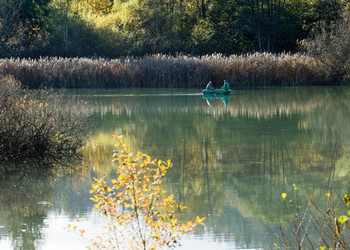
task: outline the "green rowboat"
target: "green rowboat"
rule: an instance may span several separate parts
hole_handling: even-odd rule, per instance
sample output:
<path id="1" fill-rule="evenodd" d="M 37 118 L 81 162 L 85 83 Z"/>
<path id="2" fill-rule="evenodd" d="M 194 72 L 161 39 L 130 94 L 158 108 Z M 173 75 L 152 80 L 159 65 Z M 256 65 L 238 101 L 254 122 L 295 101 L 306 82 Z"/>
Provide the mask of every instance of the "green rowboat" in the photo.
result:
<path id="1" fill-rule="evenodd" d="M 205 90 L 202 90 L 203 95 L 218 95 L 216 96 L 223 95 L 229 95 L 231 94 L 231 90 L 225 90 L 219 89 L 209 90 L 203 89 Z"/>

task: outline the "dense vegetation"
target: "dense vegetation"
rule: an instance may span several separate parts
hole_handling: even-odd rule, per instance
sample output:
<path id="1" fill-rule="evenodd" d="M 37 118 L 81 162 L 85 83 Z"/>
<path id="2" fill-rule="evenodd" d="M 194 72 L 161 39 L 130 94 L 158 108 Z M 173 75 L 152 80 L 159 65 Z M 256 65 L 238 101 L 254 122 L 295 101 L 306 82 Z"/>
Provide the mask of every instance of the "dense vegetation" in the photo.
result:
<path id="1" fill-rule="evenodd" d="M 267 0 L 233 0 L 227 1 L 215 0 L 63 0 L 0 0 L 0 55 L 4 58 L 37 58 L 37 60 L 1 60 L 0 74 L 12 74 L 26 85 L 37 87 L 41 85 L 60 87 L 195 87 L 205 84 L 208 80 L 221 81 L 226 78 L 235 85 L 294 85 L 348 83 L 350 78 L 349 47 L 349 2 L 344 0 L 283 0 L 279 1 Z M 299 56 L 288 56 L 296 52 L 305 52 L 314 59 Z M 114 58 L 124 58 L 120 60 L 109 60 Z"/>
<path id="2" fill-rule="evenodd" d="M 187 54 L 198 55 L 217 53 L 230 54 L 237 54 L 249 52 L 272 52 L 295 51 L 299 42 L 308 37 L 310 31 L 318 30 L 320 25 L 330 25 L 335 21 L 341 20 L 347 9 L 348 1 L 342 0 L 281 0 L 277 1 L 269 0 L 232 0 L 226 1 L 218 0 L 76 0 L 0 0 L 0 53 L 2 57 L 14 56 L 29 57 L 38 57 L 42 56 L 87 57 L 95 56 L 112 58 L 128 55 L 139 56 L 158 53 L 173 54 L 180 52 Z"/>
<path id="3" fill-rule="evenodd" d="M 138 58 L 131 57 L 122 59 L 104 59 L 74 58 L 69 59 L 61 58 L 41 58 L 36 60 L 28 59 L 0 59 L 0 74 L 9 74 L 13 75 L 24 84 L 34 88 L 40 87 L 42 85 L 58 88 L 64 87 L 69 88 L 98 88 L 103 87 L 107 88 L 118 87 L 171 87 L 194 88 L 203 88 L 210 79 L 214 82 L 215 87 L 220 87 L 224 79 L 228 80 L 232 86 L 271 85 L 305 85 L 326 83 L 324 71 L 317 60 L 298 54 L 279 54 L 278 56 L 266 53 L 257 53 L 245 56 L 231 56 L 227 57 L 217 54 L 209 56 L 197 57 L 180 55 L 176 56 L 155 55 Z"/>
<path id="4" fill-rule="evenodd" d="M 82 103 L 71 100 L 66 100 L 61 96 L 45 90 L 31 91 L 27 91 L 21 88 L 21 84 L 12 77 L 0 77 L 0 161 L 16 160 L 23 161 L 30 159 L 53 159 L 58 160 L 63 156 L 68 154 L 73 155 L 83 144 L 83 136 L 86 131 L 81 119 Z"/>

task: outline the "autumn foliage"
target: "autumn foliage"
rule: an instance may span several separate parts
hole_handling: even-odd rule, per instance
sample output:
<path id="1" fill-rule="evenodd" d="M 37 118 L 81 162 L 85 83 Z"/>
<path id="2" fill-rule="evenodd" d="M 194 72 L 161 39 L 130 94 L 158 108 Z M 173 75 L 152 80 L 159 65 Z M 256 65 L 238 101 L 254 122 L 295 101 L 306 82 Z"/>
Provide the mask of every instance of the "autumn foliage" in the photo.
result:
<path id="1" fill-rule="evenodd" d="M 161 184 L 166 173 L 172 166 L 171 161 L 152 160 L 150 156 L 139 152 L 135 154 L 127 151 L 128 145 L 123 143 L 123 136 L 118 136 L 116 145 L 117 149 L 114 155 L 114 161 L 118 162 L 117 171 L 117 178 L 111 180 L 111 186 L 107 185 L 107 181 L 103 178 L 99 179 L 95 178 L 90 193 L 94 195 L 92 199 L 95 203 L 95 209 L 101 211 L 102 215 L 109 219 L 109 224 L 108 228 L 113 236 L 105 241 L 94 241 L 94 247 L 100 248 L 111 247 L 122 248 L 153 249 L 163 247 L 174 247 L 178 246 L 182 235 L 189 232 L 193 232 L 194 228 L 198 225 L 204 225 L 205 218 L 196 217 L 195 221 L 189 221 L 182 223 L 176 218 L 176 214 L 180 212 L 187 207 L 175 202 L 174 195 L 168 195 L 162 189 Z"/>
<path id="2" fill-rule="evenodd" d="M 76 151 L 82 147 L 84 135 L 86 132 L 86 127 L 83 123 L 83 118 L 82 113 L 84 105 L 83 101 L 67 100 L 57 94 L 43 89 L 35 91 L 29 91 L 23 88 L 20 82 L 16 80 L 13 76 L 0 77 L 0 161 L 15 160 L 27 160 L 40 159 L 45 160 L 51 158 L 58 159 L 68 154 L 73 155 Z"/>

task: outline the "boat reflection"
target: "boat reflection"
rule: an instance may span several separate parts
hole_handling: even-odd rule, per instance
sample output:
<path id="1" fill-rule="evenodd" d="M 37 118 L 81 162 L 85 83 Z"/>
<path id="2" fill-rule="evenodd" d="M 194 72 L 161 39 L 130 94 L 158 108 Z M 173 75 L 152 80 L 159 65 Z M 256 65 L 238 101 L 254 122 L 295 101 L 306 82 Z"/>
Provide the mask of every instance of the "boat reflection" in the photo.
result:
<path id="1" fill-rule="evenodd" d="M 230 99 L 231 95 L 217 96 L 219 95 L 203 95 L 203 99 L 205 99 L 208 105 L 208 106 L 212 106 L 215 100 L 218 99 L 222 101 L 224 104 L 226 108 L 229 105 L 230 101 Z"/>

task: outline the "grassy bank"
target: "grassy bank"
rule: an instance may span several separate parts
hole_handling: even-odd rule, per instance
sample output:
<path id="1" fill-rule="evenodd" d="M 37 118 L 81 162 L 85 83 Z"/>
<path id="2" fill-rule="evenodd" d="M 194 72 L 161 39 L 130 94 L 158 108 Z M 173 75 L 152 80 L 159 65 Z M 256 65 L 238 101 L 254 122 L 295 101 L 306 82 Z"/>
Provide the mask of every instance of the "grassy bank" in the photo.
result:
<path id="1" fill-rule="evenodd" d="M 258 53 L 250 55 L 226 57 L 218 54 L 196 57 L 181 55 L 176 56 L 158 55 L 147 56 L 140 58 L 131 57 L 127 58 L 110 60 L 106 59 L 70 58 L 11 59 L 0 59 L 0 75 L 14 75 L 17 80 L 32 88 L 36 88 L 44 85 L 49 87 L 60 88 L 103 88 L 126 87 L 162 87 L 203 88 L 209 80 L 213 81 L 215 87 L 220 87 L 224 79 L 228 80 L 232 86 L 287 86 L 312 85 L 329 84 L 322 69 L 316 60 L 300 54 L 282 54 L 276 55 L 264 53 Z"/>
<path id="2" fill-rule="evenodd" d="M 30 159 L 59 159 L 63 156 L 74 154 L 83 144 L 84 135 L 86 131 L 82 121 L 82 109 L 83 105 L 82 101 L 68 100 L 61 96 L 45 90 L 27 91 L 22 88 L 20 83 L 10 76 L 0 77 L 0 161 L 17 160 L 23 161 Z"/>

